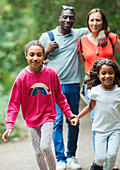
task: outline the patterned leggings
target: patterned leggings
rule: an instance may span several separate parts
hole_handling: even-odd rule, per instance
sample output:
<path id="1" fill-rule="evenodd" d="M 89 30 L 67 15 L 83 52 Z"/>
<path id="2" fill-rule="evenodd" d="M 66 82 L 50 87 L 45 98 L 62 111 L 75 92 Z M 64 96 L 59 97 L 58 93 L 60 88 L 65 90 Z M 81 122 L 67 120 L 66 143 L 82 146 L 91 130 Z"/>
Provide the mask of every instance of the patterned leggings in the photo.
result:
<path id="1" fill-rule="evenodd" d="M 35 151 L 37 162 L 38 164 L 40 169 L 43 170 L 56 170 L 55 158 L 54 157 L 51 146 L 51 142 L 53 133 L 53 124 L 52 122 L 48 122 L 38 127 L 33 128 L 29 128 L 30 135 L 33 147 Z"/>

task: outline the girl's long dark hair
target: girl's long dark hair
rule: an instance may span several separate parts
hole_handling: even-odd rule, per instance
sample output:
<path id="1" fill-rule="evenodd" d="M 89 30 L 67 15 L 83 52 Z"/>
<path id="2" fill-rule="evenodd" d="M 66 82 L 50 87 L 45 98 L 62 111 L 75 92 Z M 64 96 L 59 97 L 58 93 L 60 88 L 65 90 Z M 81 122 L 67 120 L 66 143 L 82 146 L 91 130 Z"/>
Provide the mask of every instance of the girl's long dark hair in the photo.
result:
<path id="1" fill-rule="evenodd" d="M 101 59 L 97 60 L 93 65 L 93 68 L 91 70 L 87 75 L 86 79 L 84 81 L 85 84 L 87 84 L 87 89 L 91 89 L 91 88 L 100 84 L 101 84 L 101 83 L 97 75 L 98 75 L 101 67 L 103 65 L 111 66 L 114 70 L 115 72 L 115 79 L 113 83 L 114 84 L 118 85 L 120 88 L 120 69 L 117 63 L 116 64 L 113 60 L 107 59 Z"/>

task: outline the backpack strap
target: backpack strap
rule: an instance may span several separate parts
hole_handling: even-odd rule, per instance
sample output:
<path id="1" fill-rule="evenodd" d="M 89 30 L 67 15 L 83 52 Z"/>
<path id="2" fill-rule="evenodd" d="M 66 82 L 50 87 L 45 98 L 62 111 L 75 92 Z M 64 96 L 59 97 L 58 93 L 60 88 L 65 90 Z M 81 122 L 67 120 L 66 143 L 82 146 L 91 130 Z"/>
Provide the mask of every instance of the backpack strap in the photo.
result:
<path id="1" fill-rule="evenodd" d="M 52 31 L 47 31 L 48 34 L 51 41 L 54 41 L 55 40 L 54 35 Z"/>
<path id="2" fill-rule="evenodd" d="M 81 37 L 80 38 L 80 44 L 81 52 L 83 52 L 82 49 Z"/>
<path id="3" fill-rule="evenodd" d="M 82 56 L 82 57 L 84 60 L 85 62 L 85 60 L 82 49 L 81 36 L 80 39 L 80 45 Z"/>
<path id="4" fill-rule="evenodd" d="M 114 46 L 110 37 L 109 34 L 107 35 L 109 39 L 113 49 L 113 54 L 114 52 Z"/>
<path id="5" fill-rule="evenodd" d="M 54 41 L 55 40 L 54 35 L 52 31 L 47 31 L 48 34 L 51 41 Z M 46 58 L 47 60 L 49 58 L 49 54 Z"/>

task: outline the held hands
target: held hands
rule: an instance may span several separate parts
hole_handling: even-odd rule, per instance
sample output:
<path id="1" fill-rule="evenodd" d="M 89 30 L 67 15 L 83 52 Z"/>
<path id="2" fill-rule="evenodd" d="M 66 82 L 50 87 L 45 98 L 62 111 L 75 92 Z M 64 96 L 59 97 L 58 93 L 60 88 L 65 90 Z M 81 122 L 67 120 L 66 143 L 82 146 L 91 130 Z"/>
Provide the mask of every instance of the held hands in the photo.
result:
<path id="1" fill-rule="evenodd" d="M 7 137 L 12 133 L 12 129 L 7 129 L 2 136 L 2 139 L 5 141 L 3 142 L 7 142 Z"/>
<path id="2" fill-rule="evenodd" d="M 68 118 L 71 123 L 72 126 L 76 126 L 78 124 L 79 120 L 78 116 L 77 116 L 73 114 L 74 115 L 72 115 Z"/>

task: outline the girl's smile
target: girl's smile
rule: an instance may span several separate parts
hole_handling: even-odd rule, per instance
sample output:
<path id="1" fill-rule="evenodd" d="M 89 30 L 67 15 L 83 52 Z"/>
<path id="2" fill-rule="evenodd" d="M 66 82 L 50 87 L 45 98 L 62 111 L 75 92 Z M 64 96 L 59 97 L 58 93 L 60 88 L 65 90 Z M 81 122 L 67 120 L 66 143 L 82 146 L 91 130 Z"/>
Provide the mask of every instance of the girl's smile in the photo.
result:
<path id="1" fill-rule="evenodd" d="M 29 71 L 35 73 L 40 72 L 42 68 L 42 64 L 44 57 L 43 50 L 40 46 L 36 45 L 31 45 L 33 46 L 30 46 L 26 55 L 26 58 L 28 62 L 29 66 L 28 67 Z"/>
<path id="2" fill-rule="evenodd" d="M 115 86 L 113 83 L 115 79 L 115 74 L 114 69 L 110 66 L 108 66 L 104 64 L 104 65 L 101 66 L 98 76 L 101 82 L 101 85 L 103 89 L 108 90 L 112 90 L 116 87 Z"/>

